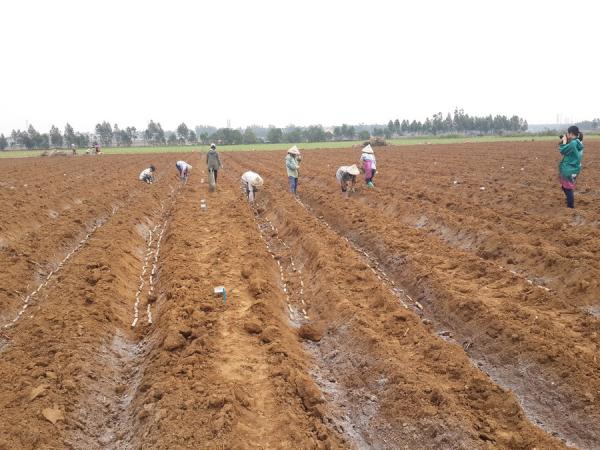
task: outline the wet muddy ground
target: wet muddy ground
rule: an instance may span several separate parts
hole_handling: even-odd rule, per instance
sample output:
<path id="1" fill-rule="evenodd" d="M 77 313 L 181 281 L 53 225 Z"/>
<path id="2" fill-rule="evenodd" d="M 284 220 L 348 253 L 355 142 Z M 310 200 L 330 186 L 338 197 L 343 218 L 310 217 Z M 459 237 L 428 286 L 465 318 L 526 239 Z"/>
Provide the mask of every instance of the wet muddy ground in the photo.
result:
<path id="1" fill-rule="evenodd" d="M 588 144 L 574 212 L 566 209 L 556 179 L 557 150 L 545 142 L 376 148 L 378 172 L 372 191 L 359 179 L 356 191 L 343 199 L 334 178 L 337 167 L 357 162 L 361 149 L 305 151 L 297 199 L 288 193 L 282 152 L 225 154 L 217 193 L 210 193 L 201 154 L 183 155 L 195 167 L 186 185 L 179 182 L 173 166 L 178 154 L 5 160 L 0 164 L 0 317 L 0 448 L 525 448 L 600 447 L 599 281 L 600 221 L 597 144 Z M 244 170 L 256 170 L 266 180 L 254 206 L 247 205 L 238 181 Z M 137 182 L 137 174 L 151 162 L 157 166 L 158 179 L 152 186 Z M 223 285 L 227 297 L 213 291 Z"/>

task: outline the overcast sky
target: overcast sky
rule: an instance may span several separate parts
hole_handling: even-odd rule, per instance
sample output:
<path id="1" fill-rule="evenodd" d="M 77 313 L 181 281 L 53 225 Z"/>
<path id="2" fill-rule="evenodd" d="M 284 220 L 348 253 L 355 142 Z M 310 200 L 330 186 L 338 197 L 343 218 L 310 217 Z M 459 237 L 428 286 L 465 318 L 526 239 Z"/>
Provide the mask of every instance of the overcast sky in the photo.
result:
<path id="1" fill-rule="evenodd" d="M 150 119 L 161 122 L 165 129 L 173 129 L 183 120 L 190 126 L 205 124 L 239 127 L 254 124 L 283 126 L 289 124 L 383 123 L 394 118 L 422 119 L 438 111 L 447 112 L 458 106 L 471 114 L 519 114 L 533 123 L 554 123 L 558 114 L 573 121 L 600 117 L 600 94 L 598 68 L 600 1 L 466 1 L 462 0 L 417 1 L 249 0 L 190 1 L 114 0 L 0 0 L 0 133 L 24 127 L 27 121 L 45 132 L 54 123 L 62 129 L 68 120 L 77 130 L 89 131 L 101 120 L 144 128 Z"/>

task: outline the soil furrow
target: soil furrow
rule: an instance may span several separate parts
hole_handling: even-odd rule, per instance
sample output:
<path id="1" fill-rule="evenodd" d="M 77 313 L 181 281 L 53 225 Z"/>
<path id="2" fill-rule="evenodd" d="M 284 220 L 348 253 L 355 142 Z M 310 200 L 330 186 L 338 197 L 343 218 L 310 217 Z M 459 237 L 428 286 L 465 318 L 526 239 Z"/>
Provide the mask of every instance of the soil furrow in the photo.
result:
<path id="1" fill-rule="evenodd" d="M 406 310 L 373 271 L 361 261 L 355 250 L 333 231 L 326 228 L 287 194 L 280 195 L 285 180 L 277 181 L 277 175 L 254 159 L 251 166 L 265 177 L 267 186 L 259 195 L 258 205 L 295 253 L 295 258 L 307 281 L 308 314 L 323 334 L 318 346 L 319 352 L 315 361 L 319 379 L 334 372 L 333 382 L 342 395 L 332 394 L 333 423 L 341 423 L 339 413 L 345 414 L 345 423 L 355 426 L 351 431 L 357 435 L 356 444 L 377 448 L 397 448 L 400 444 L 412 448 L 426 442 L 429 447 L 453 445 L 458 448 L 472 448 L 486 445 L 487 440 L 506 446 L 526 446 L 536 442 L 545 442 L 546 447 L 561 445 L 527 422 L 514 397 L 496 386 L 483 374 L 472 366 L 462 349 L 433 335 L 417 316 Z M 227 164 L 241 171 L 243 166 L 236 156 Z M 514 432 L 526 429 L 527 433 Z"/>

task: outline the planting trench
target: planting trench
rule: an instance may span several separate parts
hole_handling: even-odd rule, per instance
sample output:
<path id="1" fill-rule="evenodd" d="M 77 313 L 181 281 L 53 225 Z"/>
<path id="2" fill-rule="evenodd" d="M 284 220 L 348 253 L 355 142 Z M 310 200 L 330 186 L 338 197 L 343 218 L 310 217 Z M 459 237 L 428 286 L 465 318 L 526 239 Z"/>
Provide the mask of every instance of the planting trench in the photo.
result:
<path id="1" fill-rule="evenodd" d="M 122 204 L 66 261 L 15 325 L 6 329 L 0 360 L 0 408 L 4 413 L 0 426 L 0 448 L 249 448 L 480 448 L 492 446 L 515 448 L 560 448 L 565 445 L 529 422 L 512 393 L 496 384 L 470 362 L 469 356 L 503 386 L 513 388 L 531 419 L 542 419 L 544 428 L 583 448 L 595 448 L 597 441 L 593 323 L 573 313 L 583 304 L 593 312 L 594 305 L 587 300 L 572 308 L 557 300 L 555 283 L 551 293 L 526 281 L 533 267 L 526 266 L 518 277 L 502 258 L 485 261 L 480 254 L 457 248 L 425 226 L 416 229 L 410 219 L 418 204 L 397 201 L 384 172 L 377 187 L 384 190 L 384 206 L 375 208 L 380 192 L 360 192 L 346 203 L 340 198 L 330 169 L 353 152 L 305 154 L 300 202 L 286 193 L 282 154 L 224 155 L 228 168 L 221 174 L 218 194 L 209 193 L 202 161 L 187 155 L 195 170 L 187 185 L 181 187 L 171 176 L 173 155 L 152 155 L 152 162 L 167 175 L 150 188 L 134 181 L 146 157 L 126 157 L 128 164 L 113 166 L 102 160 L 89 172 L 126 180 L 113 194 L 97 185 L 102 201 L 94 208 L 75 210 L 91 219 Z M 60 221 L 54 232 L 48 225 L 40 260 L 66 256 L 72 248 L 53 238 L 72 228 L 77 243 L 88 219 L 71 226 L 72 217 L 66 215 L 40 222 Z M 239 189 L 239 176 L 246 169 L 255 169 L 267 180 L 254 210 L 249 208 Z M 27 243 L 13 223 L 2 222 L 16 247 Z M 31 277 L 31 265 L 12 271 L 20 281 Z M 226 303 L 212 291 L 219 284 L 227 289 Z M 392 153 L 383 157 L 383 168 L 398 156 Z M 27 256 L 23 251 L 13 257 L 20 266 Z M 552 407 L 569 417 L 547 416 Z M 53 173 L 62 171 L 61 164 L 50 160 Z M 528 378 L 528 384 L 513 386 L 510 381 Z M 458 218 L 441 222 L 452 229 Z M 126 197 L 139 187 L 140 197 Z M 559 328 L 565 344 L 556 343 Z M 547 395 L 553 381 L 556 396 Z"/>
<path id="2" fill-rule="evenodd" d="M 306 152 L 303 170 L 312 175 L 301 180 L 300 196 L 316 215 L 327 221 L 342 237 L 346 237 L 361 249 L 367 249 L 378 265 L 398 283 L 404 284 L 416 302 L 408 302 L 424 319 L 425 323 L 433 322 L 435 329 L 463 344 L 474 361 L 502 385 L 514 390 L 531 419 L 549 431 L 582 448 L 594 448 L 598 443 L 597 377 L 596 340 L 597 321 L 573 308 L 569 308 L 549 290 L 497 263 L 466 254 L 439 241 L 437 237 L 403 225 L 402 216 L 390 226 L 388 202 L 376 202 L 380 196 L 391 196 L 394 187 L 386 188 L 382 180 L 377 186 L 384 186 L 384 193 L 361 190 L 349 202 L 342 199 L 329 172 L 336 163 L 328 163 L 336 158 L 344 162 L 344 154 L 333 156 L 321 153 L 316 161 L 310 159 L 311 152 Z M 252 165 L 279 189 L 285 190 L 285 181 L 278 171 L 273 171 L 272 155 L 262 155 L 253 159 Z M 508 299 L 520 299 L 518 310 L 514 301 Z M 416 204 L 410 214 L 419 208 Z"/>
<path id="3" fill-rule="evenodd" d="M 311 323 L 323 336 L 319 344 L 309 344 L 317 367 L 314 375 L 332 406 L 328 420 L 347 433 L 348 438 L 358 447 L 395 448 L 402 444 L 410 448 L 428 442 L 430 446 L 456 445 L 472 448 L 494 442 L 500 445 L 520 447 L 535 442 L 546 442 L 545 446 L 560 446 L 559 442 L 547 437 L 524 419 L 514 397 L 496 386 L 473 366 L 460 348 L 433 335 L 416 315 L 403 308 L 401 287 L 384 281 L 385 274 L 372 269 L 362 255 L 287 194 L 282 195 L 274 178 L 253 159 L 252 167 L 265 176 L 267 187 L 259 193 L 257 211 L 275 227 L 278 239 L 282 239 L 293 253 L 296 268 L 301 269 L 305 285 L 306 310 Z M 241 173 L 244 168 L 235 157 L 228 165 Z"/>
<path id="4" fill-rule="evenodd" d="M 6 344 L 0 356 L 0 375 L 4 381 L 0 393 L 1 408 L 4 412 L 1 427 L 0 448 L 57 448 L 68 447 L 105 448 L 120 439 L 127 439 L 130 432 L 126 413 L 131 393 L 129 387 L 134 384 L 139 360 L 145 349 L 130 331 L 133 312 L 135 285 L 146 248 L 144 227 L 159 225 L 164 217 L 151 211 L 160 211 L 160 201 L 172 202 L 175 185 L 164 179 L 151 186 L 140 186 L 135 177 L 129 179 L 131 193 L 118 200 L 123 207 L 114 209 L 108 219 L 75 248 L 40 290 L 19 320 L 6 330 Z"/>

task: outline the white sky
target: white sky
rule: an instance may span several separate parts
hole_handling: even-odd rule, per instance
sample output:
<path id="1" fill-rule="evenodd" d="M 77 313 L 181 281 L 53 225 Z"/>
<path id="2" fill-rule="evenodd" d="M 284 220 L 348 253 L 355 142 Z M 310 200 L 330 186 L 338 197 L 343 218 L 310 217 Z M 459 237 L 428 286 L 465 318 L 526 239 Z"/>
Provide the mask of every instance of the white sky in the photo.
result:
<path id="1" fill-rule="evenodd" d="M 396 118 L 422 119 L 438 111 L 452 111 L 456 105 L 471 114 L 519 114 L 533 123 L 554 123 L 558 113 L 572 121 L 600 117 L 597 65 L 599 1 L 468 0 L 408 1 L 259 0 L 169 1 L 137 0 L 0 0 L 0 132 L 8 133 L 14 128 L 24 128 L 27 120 L 41 131 L 70 122 L 79 131 L 91 131 L 99 120 L 144 128 L 150 118 L 161 122 L 165 129 L 173 129 L 183 120 L 190 126 L 208 124 L 237 127 L 255 123 L 265 125 L 367 123 L 383 123 Z"/>

